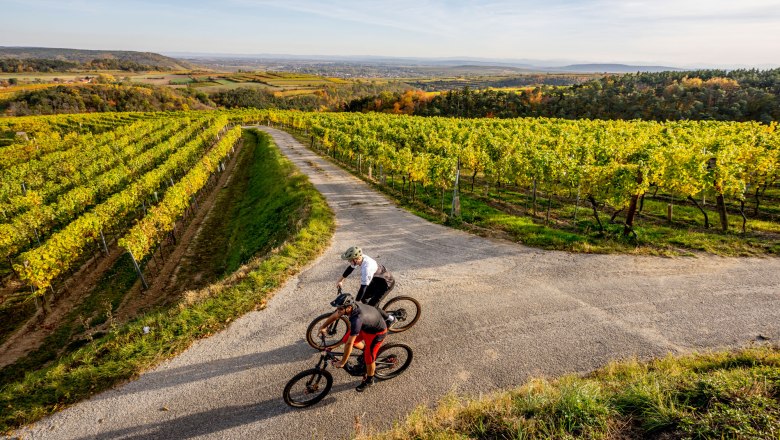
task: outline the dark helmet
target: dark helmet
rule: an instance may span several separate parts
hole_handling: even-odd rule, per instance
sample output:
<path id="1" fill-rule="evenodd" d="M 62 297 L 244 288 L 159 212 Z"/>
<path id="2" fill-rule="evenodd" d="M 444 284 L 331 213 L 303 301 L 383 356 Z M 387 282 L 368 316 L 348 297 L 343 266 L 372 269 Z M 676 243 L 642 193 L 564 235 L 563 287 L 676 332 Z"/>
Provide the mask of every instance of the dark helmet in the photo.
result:
<path id="1" fill-rule="evenodd" d="M 342 293 L 337 296 L 337 298 L 331 301 L 330 305 L 334 307 L 346 307 L 353 306 L 355 303 L 354 299 L 352 295 L 348 293 Z"/>

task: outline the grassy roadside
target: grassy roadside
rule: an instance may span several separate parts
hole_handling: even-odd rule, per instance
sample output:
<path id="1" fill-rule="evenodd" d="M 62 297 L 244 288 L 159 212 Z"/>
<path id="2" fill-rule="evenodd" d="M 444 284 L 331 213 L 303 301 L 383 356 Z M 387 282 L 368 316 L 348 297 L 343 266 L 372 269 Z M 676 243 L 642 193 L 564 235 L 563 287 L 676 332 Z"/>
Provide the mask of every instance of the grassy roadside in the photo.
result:
<path id="1" fill-rule="evenodd" d="M 174 290 L 178 292 L 200 288 L 232 273 L 256 255 L 264 255 L 283 242 L 306 214 L 300 211 L 308 208 L 306 201 L 307 194 L 302 191 L 286 191 L 286 197 L 277 197 L 280 171 L 279 151 L 269 146 L 271 138 L 254 131 L 245 131 L 243 147 L 229 184 L 224 188 L 219 188 L 214 207 L 191 245 L 192 252 L 181 265 Z M 305 180 L 304 176 L 295 173 L 290 162 L 284 162 L 280 173 L 294 180 Z M 291 186 L 302 187 L 303 183 L 294 181 Z"/>
<path id="2" fill-rule="evenodd" d="M 742 218 L 730 207 L 728 232 L 721 231 L 716 223 L 718 218 L 713 206 L 714 196 L 710 195 L 705 209 L 713 226 L 705 229 L 701 212 L 686 200 L 673 199 L 663 194 L 647 195 L 634 226 L 637 237 L 623 236 L 623 212 L 616 213 L 615 221 L 610 221 L 611 213 L 602 206 L 598 215 L 604 229 L 598 225 L 588 200 L 572 203 L 573 196 L 546 194 L 540 189 L 536 195 L 535 208 L 530 188 L 504 187 L 499 190 L 479 179 L 471 192 L 471 176 L 462 176 L 460 191 L 461 217 L 453 218 L 448 217 L 452 199 L 452 187 L 443 193 L 431 187 L 417 186 L 414 198 L 410 198 L 408 188 L 403 193 L 401 176 L 395 175 L 394 183 L 388 175 L 386 185 L 358 173 L 355 164 L 338 161 L 320 152 L 321 156 L 337 164 L 395 200 L 399 206 L 434 223 L 443 224 L 483 236 L 498 237 L 541 249 L 588 253 L 624 253 L 640 255 L 687 256 L 704 253 L 722 256 L 780 256 L 780 193 L 773 188 L 768 191 L 759 216 L 752 218 L 752 208 L 746 207 L 747 218 L 746 233 L 742 233 Z M 304 145 L 310 145 L 311 139 L 299 132 L 285 128 Z M 673 222 L 669 222 L 666 210 L 672 204 Z"/>
<path id="3" fill-rule="evenodd" d="M 289 233 L 284 241 L 263 257 L 253 259 L 223 281 L 187 295 L 181 302 L 166 309 L 149 313 L 121 326 L 115 326 L 103 337 L 90 342 L 41 369 L 29 372 L 17 380 L 2 384 L 0 391 L 0 433 L 40 419 L 44 416 L 131 378 L 187 348 L 197 339 L 208 336 L 226 327 L 230 321 L 250 311 L 263 308 L 273 291 L 315 257 L 327 246 L 334 229 L 334 218 L 324 199 L 313 187 L 274 147 L 270 147 L 268 171 L 274 173 L 266 188 L 268 199 L 297 203 L 294 208 L 277 214 L 275 208 L 254 219 L 268 222 L 277 215 L 297 214 L 296 219 L 280 218 L 279 223 L 287 225 L 291 222 L 295 227 L 283 229 Z M 254 136 L 269 139 L 264 133 L 255 132 Z M 150 327 L 149 333 L 144 333 L 143 327 Z"/>
<path id="4" fill-rule="evenodd" d="M 659 359 L 648 362 L 628 361 L 613 363 L 585 377 L 570 375 L 553 380 L 535 379 L 518 388 L 477 399 L 469 399 L 450 396 L 440 401 L 436 408 L 419 407 L 393 429 L 380 433 L 357 433 L 357 438 L 362 440 L 415 439 L 545 439 L 549 438 L 620 439 L 626 438 L 695 439 L 725 438 L 746 439 L 780 439 L 780 346 L 759 346 L 732 352 L 720 352 Z"/>

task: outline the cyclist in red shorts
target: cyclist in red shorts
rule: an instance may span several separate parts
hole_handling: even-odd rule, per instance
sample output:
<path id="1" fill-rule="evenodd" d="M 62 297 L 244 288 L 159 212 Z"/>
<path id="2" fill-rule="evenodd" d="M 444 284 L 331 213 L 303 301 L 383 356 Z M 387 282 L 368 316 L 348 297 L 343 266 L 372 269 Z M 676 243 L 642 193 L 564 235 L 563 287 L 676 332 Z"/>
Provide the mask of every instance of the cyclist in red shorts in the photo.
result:
<path id="1" fill-rule="evenodd" d="M 374 376 L 376 366 L 375 359 L 387 333 L 387 323 L 388 315 L 383 311 L 367 304 L 361 304 L 355 301 L 351 294 L 340 294 L 335 300 L 330 303 L 336 310 L 324 323 L 320 329 L 321 334 L 326 332 L 328 326 L 342 315 L 347 314 L 350 321 L 350 331 L 341 342 L 345 342 L 344 354 L 339 363 L 333 366 L 337 368 L 343 368 L 349 359 L 353 346 L 363 350 L 363 357 L 366 368 L 364 379 L 356 388 L 359 393 L 372 386 L 377 382 Z"/>

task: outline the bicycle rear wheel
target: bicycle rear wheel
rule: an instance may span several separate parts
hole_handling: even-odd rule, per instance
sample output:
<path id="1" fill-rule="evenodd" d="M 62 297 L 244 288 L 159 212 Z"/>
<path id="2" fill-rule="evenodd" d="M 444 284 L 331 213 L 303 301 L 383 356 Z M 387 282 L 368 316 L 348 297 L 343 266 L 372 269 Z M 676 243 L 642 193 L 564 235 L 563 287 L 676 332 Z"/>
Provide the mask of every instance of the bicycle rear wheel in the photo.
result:
<path id="1" fill-rule="evenodd" d="M 381 346 L 376 359 L 376 364 L 375 377 L 380 380 L 385 380 L 393 378 L 399 375 L 409 367 L 412 361 L 413 355 L 411 348 L 404 344 L 389 344 Z"/>
<path id="2" fill-rule="evenodd" d="M 283 400 L 290 406 L 298 408 L 307 407 L 316 403 L 323 399 L 329 392 L 333 383 L 333 378 L 330 372 L 314 368 L 302 372 L 293 377 L 286 385 L 283 392 Z"/>
<path id="3" fill-rule="evenodd" d="M 392 333 L 402 332 L 409 329 L 416 323 L 420 316 L 421 307 L 419 302 L 415 299 L 407 296 L 399 296 L 393 298 L 386 303 L 382 308 L 385 312 L 394 316 L 396 320 L 388 330 Z"/>

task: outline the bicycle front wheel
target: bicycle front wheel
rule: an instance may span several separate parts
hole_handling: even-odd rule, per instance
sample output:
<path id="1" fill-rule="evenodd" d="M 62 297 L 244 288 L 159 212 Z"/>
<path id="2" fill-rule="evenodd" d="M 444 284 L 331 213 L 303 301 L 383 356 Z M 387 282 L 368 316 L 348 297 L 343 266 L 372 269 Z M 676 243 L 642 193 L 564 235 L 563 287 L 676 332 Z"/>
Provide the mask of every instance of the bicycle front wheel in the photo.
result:
<path id="1" fill-rule="evenodd" d="M 420 316 L 421 307 L 419 302 L 415 299 L 407 296 L 398 296 L 388 301 L 382 308 L 387 313 L 395 317 L 396 321 L 391 326 L 388 330 L 392 333 L 402 332 L 409 329 L 416 323 Z"/>
<path id="2" fill-rule="evenodd" d="M 289 406 L 299 408 L 307 407 L 316 403 L 323 399 L 329 392 L 333 383 L 333 378 L 330 372 L 316 368 L 303 371 L 292 378 L 285 387 L 283 393 L 283 399 Z"/>
<path id="3" fill-rule="evenodd" d="M 381 346 L 376 359 L 376 364 L 375 377 L 380 380 L 385 380 L 393 378 L 399 375 L 409 367 L 412 361 L 413 355 L 411 348 L 404 344 L 391 344 Z"/>
<path id="4" fill-rule="evenodd" d="M 320 328 L 325 321 L 333 313 L 325 313 L 314 319 L 307 328 L 306 340 L 310 346 L 318 350 L 334 347 L 340 344 L 349 331 L 350 327 L 349 321 L 346 316 L 342 316 L 327 327 L 325 335 L 324 344 L 320 336 Z"/>

